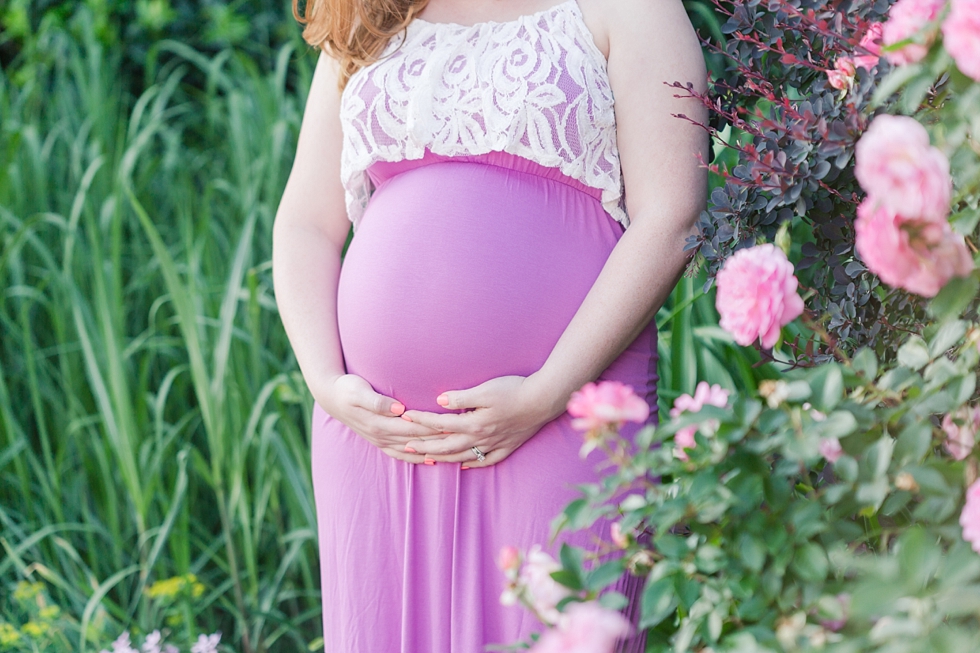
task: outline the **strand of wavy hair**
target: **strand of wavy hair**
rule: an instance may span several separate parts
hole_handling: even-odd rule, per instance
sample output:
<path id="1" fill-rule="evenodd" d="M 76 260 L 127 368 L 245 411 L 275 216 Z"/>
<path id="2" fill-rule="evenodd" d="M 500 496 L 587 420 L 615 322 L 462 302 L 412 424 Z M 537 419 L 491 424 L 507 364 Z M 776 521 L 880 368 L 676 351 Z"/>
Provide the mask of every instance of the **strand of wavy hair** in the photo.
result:
<path id="1" fill-rule="evenodd" d="M 294 16 L 299 23 L 304 25 L 303 38 L 312 45 L 322 49 L 340 62 L 340 73 L 339 85 L 342 90 L 352 74 L 361 68 L 375 61 L 391 37 L 402 31 L 422 10 L 429 0 L 306 0 L 301 8 L 301 0 L 293 0 L 292 7 Z"/>

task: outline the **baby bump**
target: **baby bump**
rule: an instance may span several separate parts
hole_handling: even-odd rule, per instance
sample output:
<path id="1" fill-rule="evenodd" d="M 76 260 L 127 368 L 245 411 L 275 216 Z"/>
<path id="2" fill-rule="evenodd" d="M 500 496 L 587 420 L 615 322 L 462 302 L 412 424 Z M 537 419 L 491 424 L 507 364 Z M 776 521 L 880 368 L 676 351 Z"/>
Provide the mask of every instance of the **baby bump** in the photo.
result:
<path id="1" fill-rule="evenodd" d="M 593 284 L 621 231 L 593 197 L 559 182 L 500 167 L 477 163 L 444 162 L 411 169 L 381 183 L 362 219 L 343 263 L 338 296 L 338 321 L 347 370 L 366 378 L 377 391 L 393 396 L 414 408 L 436 410 L 435 397 L 446 390 L 470 387 L 497 376 L 531 374 L 542 365 Z"/>

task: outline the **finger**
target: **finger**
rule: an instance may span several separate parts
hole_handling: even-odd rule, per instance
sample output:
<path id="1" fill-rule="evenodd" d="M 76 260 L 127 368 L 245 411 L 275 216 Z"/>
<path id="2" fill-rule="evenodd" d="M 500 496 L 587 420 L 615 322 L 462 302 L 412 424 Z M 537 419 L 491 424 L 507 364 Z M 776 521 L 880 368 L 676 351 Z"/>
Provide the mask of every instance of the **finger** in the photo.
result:
<path id="1" fill-rule="evenodd" d="M 364 382 L 358 384 L 352 403 L 357 406 L 382 416 L 399 416 L 405 413 L 406 408 L 404 404 L 392 398 L 376 392 L 367 381 L 361 380 Z"/>
<path id="2" fill-rule="evenodd" d="M 425 457 L 421 455 L 413 455 L 400 451 L 396 448 L 388 447 L 381 447 L 380 450 L 389 457 L 409 463 L 416 464 L 420 464 L 424 463 Z"/>
<path id="3" fill-rule="evenodd" d="M 427 426 L 406 421 L 394 416 L 388 417 L 382 417 L 371 413 L 364 422 L 376 435 L 403 438 L 399 445 L 404 446 L 408 440 L 413 440 L 429 437 L 438 437 L 441 433 Z"/>
<path id="4" fill-rule="evenodd" d="M 479 468 L 492 466 L 506 459 L 514 450 L 507 448 L 499 448 L 489 451 L 484 451 L 485 458 L 482 462 L 475 459 L 470 462 L 465 463 L 466 468 Z"/>
<path id="5" fill-rule="evenodd" d="M 484 383 L 472 388 L 461 390 L 446 391 L 439 395 L 436 400 L 439 405 L 451 410 L 459 410 L 471 408 L 478 408 L 485 407 L 485 400 Z"/>
<path id="6" fill-rule="evenodd" d="M 452 434 L 441 437 L 413 440 L 406 444 L 406 450 L 412 449 L 421 454 L 427 454 L 437 456 L 448 456 L 465 452 L 472 456 L 471 447 L 477 446 L 477 438 L 469 434 Z"/>
<path id="7" fill-rule="evenodd" d="M 463 433 L 468 432 L 467 425 L 471 423 L 472 417 L 470 413 L 455 414 L 451 413 L 445 414 L 414 410 L 407 410 L 402 417 L 414 423 L 426 426 L 440 433 Z"/>

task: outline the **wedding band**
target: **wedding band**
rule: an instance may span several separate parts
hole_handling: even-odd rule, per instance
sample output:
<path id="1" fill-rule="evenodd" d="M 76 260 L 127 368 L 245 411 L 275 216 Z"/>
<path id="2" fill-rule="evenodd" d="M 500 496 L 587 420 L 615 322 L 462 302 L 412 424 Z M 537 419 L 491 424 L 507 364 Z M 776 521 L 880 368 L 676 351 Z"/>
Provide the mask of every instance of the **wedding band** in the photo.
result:
<path id="1" fill-rule="evenodd" d="M 475 454 L 478 461 L 483 462 L 486 456 L 481 450 L 474 446 L 475 447 L 471 447 L 471 451 Z"/>

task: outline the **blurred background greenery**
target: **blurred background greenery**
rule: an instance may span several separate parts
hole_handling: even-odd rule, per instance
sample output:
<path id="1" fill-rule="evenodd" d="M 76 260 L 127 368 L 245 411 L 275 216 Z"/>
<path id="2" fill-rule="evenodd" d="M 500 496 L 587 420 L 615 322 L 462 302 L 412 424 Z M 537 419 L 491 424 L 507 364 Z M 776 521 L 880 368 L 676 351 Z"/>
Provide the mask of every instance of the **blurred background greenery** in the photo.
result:
<path id="1" fill-rule="evenodd" d="M 176 643 L 188 644 L 200 633 L 221 630 L 225 644 L 241 652 L 317 650 L 320 631 L 315 519 L 308 448 L 311 403 L 276 314 L 270 271 L 271 223 L 289 168 L 316 54 L 302 42 L 287 0 L 5 0 L 0 11 L 0 404 L 0 650 L 98 651 L 125 629 L 141 634 L 164 627 Z M 703 379 L 737 390 L 773 373 L 751 352 L 738 347 L 718 328 L 712 293 L 702 293 L 704 278 L 684 278 L 659 316 L 663 408 Z M 702 35 L 721 39 L 718 19 L 705 2 L 685 2 Z"/>

